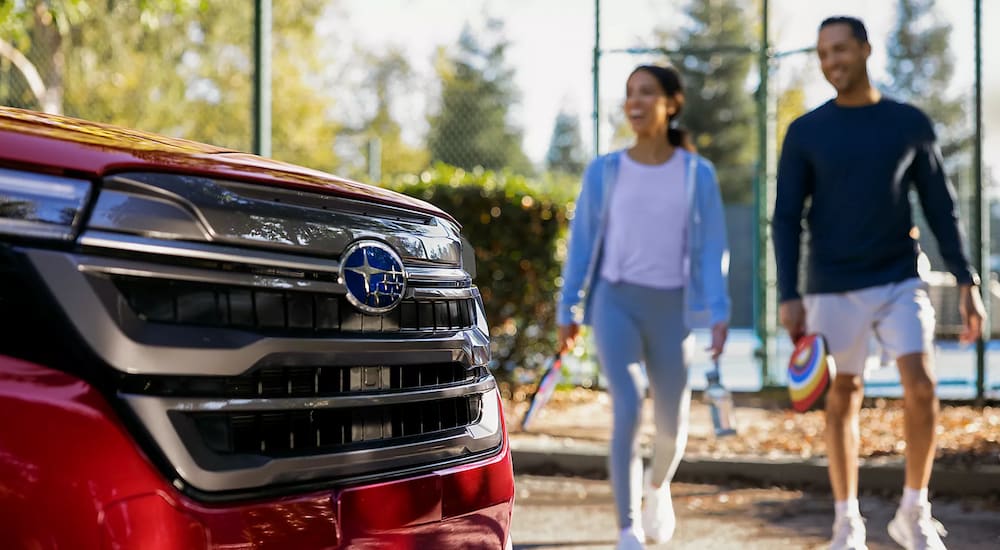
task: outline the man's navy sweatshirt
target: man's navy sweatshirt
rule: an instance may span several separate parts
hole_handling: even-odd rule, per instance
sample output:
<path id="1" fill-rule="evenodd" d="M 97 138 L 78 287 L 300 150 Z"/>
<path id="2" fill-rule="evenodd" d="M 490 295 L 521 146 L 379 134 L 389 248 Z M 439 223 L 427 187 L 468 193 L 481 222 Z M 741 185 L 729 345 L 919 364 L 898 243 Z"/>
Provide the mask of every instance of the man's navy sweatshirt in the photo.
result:
<path id="1" fill-rule="evenodd" d="M 780 160 L 772 230 L 777 266 L 778 290 L 782 301 L 799 298 L 798 281 L 803 212 L 810 233 L 806 293 L 837 293 L 896 282 L 917 276 L 916 263 L 919 247 L 910 234 L 913 225 L 909 195 L 911 187 L 916 190 L 923 211 L 934 234 L 947 267 L 960 284 L 972 284 L 976 279 L 963 246 L 963 235 L 958 220 L 954 190 L 946 178 L 933 127 L 927 116 L 913 106 L 884 98 L 875 104 L 858 107 L 841 107 L 832 100 L 794 121 L 787 131 Z"/>

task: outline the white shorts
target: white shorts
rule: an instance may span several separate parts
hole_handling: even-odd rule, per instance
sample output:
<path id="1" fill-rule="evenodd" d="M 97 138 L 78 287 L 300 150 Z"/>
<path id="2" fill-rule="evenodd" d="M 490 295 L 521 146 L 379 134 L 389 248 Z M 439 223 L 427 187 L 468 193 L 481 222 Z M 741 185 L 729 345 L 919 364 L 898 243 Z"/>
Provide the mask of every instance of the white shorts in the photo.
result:
<path id="1" fill-rule="evenodd" d="M 932 352 L 935 323 L 935 314 L 927 293 L 927 284 L 919 278 L 911 278 L 900 282 L 840 293 L 808 294 L 803 299 L 806 315 L 806 328 L 808 332 L 822 334 L 826 339 L 829 353 L 834 357 L 837 373 L 863 375 L 866 360 L 870 353 L 869 344 L 873 336 L 881 347 L 884 359 L 894 360 L 906 354 Z"/>

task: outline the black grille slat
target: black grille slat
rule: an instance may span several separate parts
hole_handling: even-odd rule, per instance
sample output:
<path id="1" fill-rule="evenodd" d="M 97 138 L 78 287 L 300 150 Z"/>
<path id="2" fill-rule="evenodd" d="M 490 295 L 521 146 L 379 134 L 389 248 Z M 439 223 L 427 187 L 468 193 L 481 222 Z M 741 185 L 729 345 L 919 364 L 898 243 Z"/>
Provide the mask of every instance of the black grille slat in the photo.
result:
<path id="1" fill-rule="evenodd" d="M 229 399 L 322 397 L 377 392 L 410 391 L 420 389 L 432 389 L 473 382 L 484 374 L 477 368 L 467 369 L 459 363 L 436 363 L 432 364 L 301 367 L 265 367 L 243 375 L 231 377 L 197 376 L 122 375 L 121 390 L 126 393 L 178 397 L 207 397 Z"/>
<path id="2" fill-rule="evenodd" d="M 263 332 L 280 331 L 285 333 L 315 335 L 343 333 L 388 334 L 407 331 L 440 332 L 465 329 L 474 326 L 474 298 L 440 300 L 406 299 L 395 309 L 383 315 L 365 315 L 350 304 L 345 296 L 298 291 L 278 291 L 155 279 L 115 276 L 114 281 L 128 306 L 140 319 L 160 323 L 255 330 Z"/>
<path id="3" fill-rule="evenodd" d="M 258 377 L 258 396 L 280 396 L 287 395 L 286 386 L 284 383 L 284 373 L 279 370 L 274 370 L 266 369 L 259 372 Z"/>
<path id="4" fill-rule="evenodd" d="M 228 323 L 233 326 L 238 327 L 252 327 L 255 323 L 254 304 L 252 292 L 244 290 L 233 289 L 226 293 L 228 308 Z"/>
<path id="5" fill-rule="evenodd" d="M 151 282 L 136 280 L 131 291 L 125 295 L 130 308 L 137 312 L 141 312 L 142 316 L 150 321 L 171 323 L 176 321 L 176 305 L 174 299 L 173 285 L 169 282 Z"/>
<path id="6" fill-rule="evenodd" d="M 458 328 L 462 326 L 461 318 L 459 310 L 460 310 L 460 306 L 459 302 L 455 301 L 448 301 L 446 303 L 449 310 L 449 328 Z"/>
<path id="7" fill-rule="evenodd" d="M 412 301 L 403 301 L 398 309 L 400 313 L 400 327 L 419 327 L 418 304 Z"/>
<path id="8" fill-rule="evenodd" d="M 286 294 L 287 312 L 287 318 L 288 328 L 295 329 L 312 329 L 315 325 L 315 321 L 313 313 L 313 296 L 308 294 L 292 293 Z"/>
<path id="9" fill-rule="evenodd" d="M 434 316 L 435 318 L 435 324 L 434 326 L 436 330 L 446 329 L 450 328 L 449 313 L 447 302 L 437 301 L 439 302 L 433 302 L 435 312 Z"/>
<path id="10" fill-rule="evenodd" d="M 386 444 L 404 438 L 427 436 L 463 428 L 478 421 L 481 413 L 481 395 L 470 395 L 433 401 L 358 408 L 348 411 L 333 409 L 321 409 L 309 411 L 274 411 L 250 413 L 194 413 L 190 415 L 209 449 L 221 454 L 251 454 L 269 456 L 283 456 L 313 452 L 329 452 L 351 446 Z"/>
<path id="11" fill-rule="evenodd" d="M 316 376 L 314 369 L 298 367 L 286 369 L 288 394 L 291 396 L 308 395 L 315 393 L 315 384 Z"/>
<path id="12" fill-rule="evenodd" d="M 329 330 L 339 330 L 340 326 L 339 313 L 339 298 L 332 296 L 314 296 L 316 306 L 315 315 L 315 328 L 320 331 Z"/>
<path id="13" fill-rule="evenodd" d="M 433 302 L 418 302 L 417 305 L 418 310 L 417 327 L 418 330 L 428 330 L 432 331 L 435 327 L 434 322 L 434 307 Z"/>
<path id="14" fill-rule="evenodd" d="M 264 328 L 286 328 L 285 308 L 284 297 L 282 293 L 266 292 L 257 291 L 253 293 L 254 297 L 257 326 Z"/>

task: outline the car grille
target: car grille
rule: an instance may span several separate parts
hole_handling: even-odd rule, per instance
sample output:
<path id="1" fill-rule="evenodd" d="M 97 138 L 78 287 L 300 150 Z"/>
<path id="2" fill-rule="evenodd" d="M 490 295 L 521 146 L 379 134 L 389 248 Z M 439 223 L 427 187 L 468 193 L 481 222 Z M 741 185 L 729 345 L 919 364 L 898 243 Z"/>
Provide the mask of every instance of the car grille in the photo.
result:
<path id="1" fill-rule="evenodd" d="M 118 276 L 113 279 L 127 304 L 140 319 L 160 323 L 253 329 L 268 333 L 276 331 L 295 331 L 309 335 L 313 333 L 362 332 L 387 333 L 399 331 L 451 331 L 469 328 L 475 324 L 475 303 L 473 299 L 431 300 L 406 299 L 395 310 L 383 315 L 364 315 L 348 303 L 344 295 L 234 287 L 169 280 Z"/>
<path id="2" fill-rule="evenodd" d="M 127 175 L 108 178 L 74 251 L 29 249 L 24 253 L 86 344 L 114 371 L 114 395 L 136 419 L 166 465 L 173 484 L 198 498 L 239 498 L 262 491 L 292 491 L 303 484 L 338 483 L 438 468 L 495 454 L 504 443 L 498 389 L 487 367 L 491 354 L 479 294 L 447 245 L 454 240 L 426 215 L 405 216 L 385 209 L 345 204 L 342 211 L 328 198 L 281 195 L 280 200 L 264 200 L 268 193 L 197 178 L 146 174 L 132 181 Z M 338 252 L 358 239 L 378 240 L 399 250 L 408 280 L 399 306 L 381 315 L 363 314 L 350 303 L 338 278 Z M 310 232 L 265 243 L 242 235 L 270 235 L 276 219 L 298 220 L 281 227 Z M 267 223 L 257 228 L 244 227 L 243 211 Z M 348 225 L 323 227 L 329 218 Z M 313 243 L 297 250 L 295 242 Z M 422 252 L 423 241 L 433 252 Z M 202 224 L 215 224 L 210 232 Z"/>
<path id="3" fill-rule="evenodd" d="M 221 397 L 229 399 L 302 397 L 326 397 L 361 392 L 427 389 L 472 382 L 489 374 L 483 367 L 468 369 L 459 363 L 384 366 L 380 365 L 355 367 L 341 366 L 309 367 L 266 367 L 240 376 L 224 377 L 201 376 L 195 377 L 124 375 L 120 385 L 121 392 L 169 397 Z"/>
<path id="4" fill-rule="evenodd" d="M 222 454 L 251 454 L 271 457 L 294 456 L 317 452 L 340 452 L 392 441 L 399 442 L 461 429 L 479 420 L 482 402 L 479 395 L 386 406 L 359 407 L 349 410 L 325 410 L 240 413 L 210 413 L 190 415 L 206 446 L 214 452 Z"/>

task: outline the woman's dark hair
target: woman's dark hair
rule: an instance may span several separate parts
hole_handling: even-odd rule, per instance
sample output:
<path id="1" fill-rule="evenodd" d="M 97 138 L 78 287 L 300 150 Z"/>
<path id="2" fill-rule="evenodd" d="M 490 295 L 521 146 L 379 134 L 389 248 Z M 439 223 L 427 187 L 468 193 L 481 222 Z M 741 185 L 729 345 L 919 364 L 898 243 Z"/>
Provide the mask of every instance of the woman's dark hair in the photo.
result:
<path id="1" fill-rule="evenodd" d="M 641 71 L 651 74 L 658 82 L 666 95 L 674 99 L 677 103 L 677 110 L 669 117 L 667 135 L 668 141 L 671 145 L 694 151 L 687 131 L 679 126 L 677 119 L 682 111 L 684 100 L 682 79 L 679 72 L 673 66 L 645 65 L 640 65 L 633 70 L 629 77 Z"/>

